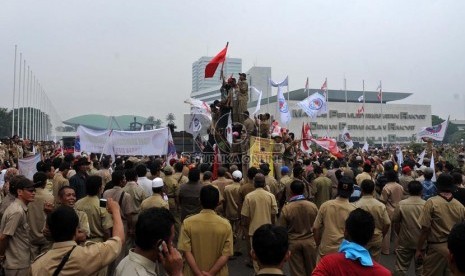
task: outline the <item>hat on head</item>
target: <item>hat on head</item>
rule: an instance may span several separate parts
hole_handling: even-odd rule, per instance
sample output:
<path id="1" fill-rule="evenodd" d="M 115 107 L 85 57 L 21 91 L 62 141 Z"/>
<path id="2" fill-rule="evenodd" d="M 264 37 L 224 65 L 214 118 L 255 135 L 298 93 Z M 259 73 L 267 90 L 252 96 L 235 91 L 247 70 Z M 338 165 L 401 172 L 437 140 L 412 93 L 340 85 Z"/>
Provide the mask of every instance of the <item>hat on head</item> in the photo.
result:
<path id="1" fill-rule="evenodd" d="M 338 188 L 338 193 L 344 195 L 348 197 L 353 191 L 354 183 L 353 179 L 345 175 L 339 179 L 337 190 Z"/>
<path id="2" fill-rule="evenodd" d="M 173 169 L 170 165 L 166 165 L 163 170 L 165 173 L 169 173 L 173 171 Z"/>
<path id="3" fill-rule="evenodd" d="M 34 182 L 27 178 L 22 178 L 22 179 L 17 182 L 16 181 L 15 189 L 20 189 L 31 188 L 35 186 Z"/>
<path id="4" fill-rule="evenodd" d="M 421 167 L 424 167 L 422 171 L 424 174 L 433 174 L 434 172 L 434 170 L 432 168 L 424 166 Z"/>
<path id="5" fill-rule="evenodd" d="M 156 177 L 158 178 L 153 179 L 152 184 L 152 188 L 156 188 L 163 187 L 164 185 L 162 178 Z"/>
<path id="6" fill-rule="evenodd" d="M 262 170 L 265 174 L 270 172 L 269 164 L 267 163 L 264 163 L 260 164 L 260 170 Z"/>
<path id="7" fill-rule="evenodd" d="M 405 166 L 402 170 L 403 175 L 404 174 L 407 174 L 411 172 L 412 171 L 410 167 L 409 166 Z"/>
<path id="8" fill-rule="evenodd" d="M 281 166 L 281 173 L 284 174 L 288 174 L 289 172 L 289 168 L 287 166 L 283 166 L 282 168 Z"/>
<path id="9" fill-rule="evenodd" d="M 240 76 L 246 77 L 246 74 L 244 73 L 239 73 L 239 77 Z"/>
<path id="10" fill-rule="evenodd" d="M 235 179 L 242 179 L 242 175 L 241 171 L 237 170 L 232 173 L 232 177 Z"/>

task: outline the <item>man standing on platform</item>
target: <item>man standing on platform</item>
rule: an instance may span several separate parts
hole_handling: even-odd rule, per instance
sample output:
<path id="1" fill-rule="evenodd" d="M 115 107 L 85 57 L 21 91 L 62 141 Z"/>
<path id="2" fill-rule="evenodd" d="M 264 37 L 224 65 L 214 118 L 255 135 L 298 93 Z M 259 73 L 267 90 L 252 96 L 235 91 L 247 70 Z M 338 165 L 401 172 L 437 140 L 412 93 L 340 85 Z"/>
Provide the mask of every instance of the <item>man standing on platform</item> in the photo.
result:
<path id="1" fill-rule="evenodd" d="M 246 74 L 244 73 L 239 73 L 239 80 L 237 84 L 238 88 L 239 89 L 235 91 L 237 94 L 237 113 L 234 110 L 233 113 L 234 114 L 238 114 L 237 119 L 238 117 L 238 122 L 243 123 L 246 115 L 243 113 L 248 110 L 247 109 L 249 90 L 248 84 L 246 78 Z"/>

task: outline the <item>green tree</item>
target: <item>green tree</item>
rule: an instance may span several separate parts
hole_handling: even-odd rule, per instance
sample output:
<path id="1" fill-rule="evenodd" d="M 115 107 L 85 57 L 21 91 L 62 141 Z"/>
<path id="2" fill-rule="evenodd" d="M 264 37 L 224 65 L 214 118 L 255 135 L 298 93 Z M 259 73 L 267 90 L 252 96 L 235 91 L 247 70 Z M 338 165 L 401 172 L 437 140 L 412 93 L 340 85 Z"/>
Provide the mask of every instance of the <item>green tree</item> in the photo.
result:
<path id="1" fill-rule="evenodd" d="M 166 117 L 167 125 L 170 129 L 173 134 L 174 130 L 178 127 L 175 124 L 175 119 L 176 119 L 174 114 L 173 113 L 169 113 Z"/>
<path id="2" fill-rule="evenodd" d="M 0 108 L 0 137 L 12 136 L 11 135 L 12 113 L 11 110 L 6 109 L 8 108 Z"/>
<path id="3" fill-rule="evenodd" d="M 163 122 L 159 119 L 155 119 L 153 122 L 155 129 L 156 129 L 160 128 Z"/>

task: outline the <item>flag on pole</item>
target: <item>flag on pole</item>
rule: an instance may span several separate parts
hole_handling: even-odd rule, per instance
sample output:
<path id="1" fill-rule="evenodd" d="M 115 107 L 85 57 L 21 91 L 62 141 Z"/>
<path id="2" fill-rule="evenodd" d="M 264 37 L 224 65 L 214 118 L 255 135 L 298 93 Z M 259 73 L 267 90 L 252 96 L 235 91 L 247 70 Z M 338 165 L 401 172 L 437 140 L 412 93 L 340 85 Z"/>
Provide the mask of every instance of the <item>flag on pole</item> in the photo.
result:
<path id="1" fill-rule="evenodd" d="M 367 141 L 366 140 L 362 148 L 362 153 L 363 151 L 368 152 L 369 148 L 369 145 Z"/>
<path id="2" fill-rule="evenodd" d="M 431 127 L 422 128 L 417 134 L 418 139 L 419 138 L 430 138 L 438 141 L 442 141 L 444 138 L 447 128 L 449 120 L 449 117 L 448 119 L 441 123 L 442 124 L 435 125 Z"/>
<path id="3" fill-rule="evenodd" d="M 433 171 L 433 176 L 431 180 L 432 182 L 436 182 L 437 178 L 436 179 L 435 167 L 434 154 L 432 154 L 430 162 L 430 166 L 429 166 Z"/>
<path id="4" fill-rule="evenodd" d="M 227 46 L 214 57 L 212 59 L 206 66 L 205 69 L 205 78 L 209 78 L 213 77 L 216 71 L 219 64 L 224 62 L 225 61 L 228 47 L 228 45 L 225 45 Z"/>
<path id="5" fill-rule="evenodd" d="M 349 149 L 353 147 L 354 145 L 354 144 L 349 132 L 348 131 L 347 126 L 345 126 L 341 134 L 341 138 L 342 140 Z"/>
<path id="6" fill-rule="evenodd" d="M 303 122 L 302 126 L 301 145 L 301 150 L 306 153 L 311 153 L 312 151 L 312 149 L 310 147 L 311 142 L 310 140 L 312 137 L 310 126 L 308 123 L 304 124 Z"/>
<path id="7" fill-rule="evenodd" d="M 356 115 L 359 116 L 362 114 L 364 114 L 364 105 L 361 106 L 361 107 L 357 109 Z"/>
<path id="8" fill-rule="evenodd" d="M 381 81 L 377 88 L 378 93 L 377 96 L 379 101 L 381 102 L 382 100 L 382 92 Z"/>
<path id="9" fill-rule="evenodd" d="M 303 91 L 308 91 L 309 89 L 309 78 L 307 77 L 305 85 L 305 90 Z"/>
<path id="10" fill-rule="evenodd" d="M 174 141 L 172 136 L 171 131 L 168 127 L 168 144 L 167 159 L 168 163 L 171 159 L 177 159 L 176 147 L 175 146 Z"/>
<path id="11" fill-rule="evenodd" d="M 322 92 L 324 97 L 326 98 L 327 96 L 327 81 L 326 79 L 321 88 L 321 90 Z"/>
<path id="12" fill-rule="evenodd" d="M 419 156 L 419 161 L 417 162 L 421 165 L 419 166 L 423 165 L 424 157 L 426 153 L 426 152 L 425 148 Z"/>
<path id="13" fill-rule="evenodd" d="M 404 162 L 403 154 L 401 149 L 398 145 L 398 147 L 396 147 L 396 150 L 397 162 L 400 168 L 402 169 L 402 166 Z"/>
<path id="14" fill-rule="evenodd" d="M 343 155 L 338 148 L 336 140 L 331 138 L 325 137 L 321 138 L 319 138 L 317 139 L 311 138 L 311 141 L 323 148 L 329 151 L 330 153 L 338 158 L 342 158 L 344 156 Z"/>
<path id="15" fill-rule="evenodd" d="M 314 119 L 319 115 L 328 113 L 327 112 L 327 105 L 326 100 L 324 96 L 318 93 L 314 93 L 305 99 L 297 103 L 297 104 L 310 118 Z"/>
<path id="16" fill-rule="evenodd" d="M 232 125 L 231 112 L 229 112 L 228 119 L 228 124 L 226 130 L 226 134 L 228 143 L 229 143 L 231 146 L 233 142 Z"/>
<path id="17" fill-rule="evenodd" d="M 260 91 L 256 88 L 252 86 L 250 88 L 256 93 L 258 94 L 257 105 L 255 111 L 251 114 L 253 115 L 257 113 L 260 109 L 261 102 L 262 96 L 262 91 Z"/>
<path id="18" fill-rule="evenodd" d="M 282 82 L 278 83 L 276 83 L 270 79 L 270 85 L 278 88 L 277 100 L 278 106 L 278 110 L 280 114 L 280 119 L 282 124 L 288 124 L 291 120 L 291 114 L 287 103 L 285 99 L 282 91 L 282 87 L 284 86 L 288 86 L 288 77 L 286 77 Z"/>
<path id="19" fill-rule="evenodd" d="M 362 102 L 364 99 L 364 95 L 361 95 L 358 99 L 359 102 Z"/>

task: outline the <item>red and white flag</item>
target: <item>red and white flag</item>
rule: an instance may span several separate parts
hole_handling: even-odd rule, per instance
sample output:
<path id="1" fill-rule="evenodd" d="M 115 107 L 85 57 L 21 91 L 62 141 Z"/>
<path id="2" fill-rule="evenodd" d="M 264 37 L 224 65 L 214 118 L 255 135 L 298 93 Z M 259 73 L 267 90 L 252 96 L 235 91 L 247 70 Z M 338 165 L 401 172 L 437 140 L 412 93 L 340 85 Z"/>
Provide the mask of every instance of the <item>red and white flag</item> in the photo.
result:
<path id="1" fill-rule="evenodd" d="M 312 135 L 311 132 L 310 126 L 308 123 L 304 124 L 304 122 L 302 126 L 301 145 L 301 150 L 306 153 L 311 153 L 312 151 L 311 147 L 310 149 Z"/>
<path id="2" fill-rule="evenodd" d="M 327 100 L 327 81 L 326 79 L 321 88 L 322 93 L 323 91 L 323 95 Z"/>
<path id="3" fill-rule="evenodd" d="M 315 143 L 321 147 L 329 151 L 330 153 L 338 158 L 342 158 L 344 156 L 343 155 L 340 151 L 338 146 L 336 140 L 331 138 L 325 137 L 316 139 L 312 138 L 311 141 Z"/>
<path id="4" fill-rule="evenodd" d="M 361 107 L 357 109 L 357 111 L 356 115 L 359 116 L 362 114 L 364 114 L 364 105 L 361 106 Z"/>
<path id="5" fill-rule="evenodd" d="M 225 61 L 228 47 L 228 43 L 225 48 L 221 51 L 214 57 L 212 59 L 206 66 L 205 69 L 205 78 L 212 78 L 214 75 L 216 71 L 219 64 L 224 62 Z"/>
<path id="6" fill-rule="evenodd" d="M 377 88 L 377 92 L 378 92 L 377 96 L 379 101 L 381 102 L 382 100 L 382 92 L 381 81 Z"/>

